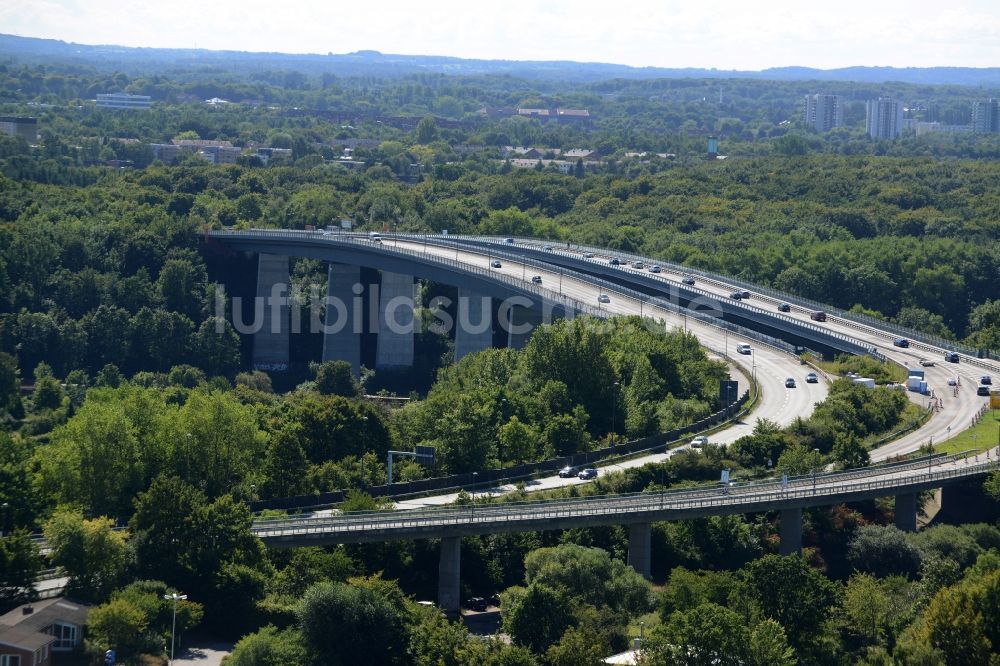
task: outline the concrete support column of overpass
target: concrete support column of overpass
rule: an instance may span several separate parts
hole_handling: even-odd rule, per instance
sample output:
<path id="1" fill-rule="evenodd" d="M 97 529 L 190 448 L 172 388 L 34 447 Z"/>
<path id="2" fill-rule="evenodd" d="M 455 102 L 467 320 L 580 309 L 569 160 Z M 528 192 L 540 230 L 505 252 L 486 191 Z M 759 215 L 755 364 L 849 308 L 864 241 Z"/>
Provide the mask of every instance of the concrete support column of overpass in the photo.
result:
<path id="1" fill-rule="evenodd" d="M 643 523 L 632 523 L 629 528 L 628 564 L 647 580 L 651 578 L 651 526 L 649 522 Z"/>
<path id="2" fill-rule="evenodd" d="M 322 357 L 323 361 L 342 360 L 350 363 L 354 376 L 360 376 L 361 356 L 361 337 L 363 321 L 363 305 L 354 302 L 361 299 L 360 267 L 342 264 L 330 263 L 328 273 L 328 284 Z"/>
<path id="3" fill-rule="evenodd" d="M 254 332 L 253 345 L 253 364 L 255 368 L 278 370 L 286 370 L 289 362 L 289 337 L 290 331 L 289 304 L 290 288 L 288 256 L 260 253 L 258 257 L 258 268 L 256 297 L 263 306 L 262 326 Z"/>
<path id="4" fill-rule="evenodd" d="M 412 366 L 414 357 L 414 323 L 415 285 L 413 276 L 383 271 L 380 289 L 379 314 L 379 327 L 377 343 L 376 368 L 396 368 Z"/>
<path id="5" fill-rule="evenodd" d="M 894 525 L 900 530 L 910 532 L 916 531 L 917 503 L 917 496 L 914 492 L 910 494 L 895 495 Z"/>
<path id="6" fill-rule="evenodd" d="M 492 298 L 459 286 L 458 293 L 457 318 L 455 324 L 455 346 L 454 359 L 456 363 L 466 355 L 491 348 L 493 339 L 492 312 Z"/>
<path id="7" fill-rule="evenodd" d="M 780 538 L 779 553 L 782 555 L 789 555 L 799 553 L 802 547 L 802 508 L 796 507 L 781 510 L 780 519 Z"/>
<path id="8" fill-rule="evenodd" d="M 461 537 L 447 537 L 441 539 L 441 547 L 439 567 L 438 596 L 438 607 L 450 617 L 457 617 L 460 610 L 460 567 Z"/>
<path id="9" fill-rule="evenodd" d="M 507 323 L 508 329 L 508 347 L 515 349 L 522 349 L 527 343 L 536 327 L 543 323 L 542 310 L 535 308 L 531 308 L 514 305 L 509 308 L 509 315 Z"/>

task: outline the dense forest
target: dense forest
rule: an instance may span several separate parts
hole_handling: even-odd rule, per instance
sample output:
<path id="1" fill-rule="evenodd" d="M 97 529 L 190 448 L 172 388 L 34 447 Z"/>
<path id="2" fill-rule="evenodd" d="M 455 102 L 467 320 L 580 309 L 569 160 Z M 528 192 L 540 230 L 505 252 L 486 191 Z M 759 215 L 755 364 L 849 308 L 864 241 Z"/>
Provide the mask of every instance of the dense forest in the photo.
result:
<path id="1" fill-rule="evenodd" d="M 583 451 L 693 423 L 719 408 L 718 382 L 729 373 L 684 332 L 652 329 L 636 319 L 618 319 L 600 329 L 582 318 L 538 329 L 523 350 L 491 349 L 452 363 L 453 341 L 426 325 L 417 335 L 417 367 L 405 378 L 367 370 L 355 378 L 345 362 L 317 363 L 318 337 L 294 335 L 291 371 L 271 374 L 250 368 L 249 341 L 215 316 L 215 294 L 247 283 L 246 265 L 219 260 L 202 240 L 205 229 L 263 227 L 298 229 L 350 219 L 357 229 L 519 235 L 594 244 L 712 270 L 996 351 L 1000 349 L 1000 146 L 997 135 L 945 135 L 872 142 L 862 131 L 864 99 L 889 94 L 909 100 L 911 118 L 967 124 L 972 101 L 994 93 L 955 86 L 715 79 L 612 80 L 576 84 L 501 76 L 338 77 L 290 70 L 178 69 L 156 73 L 12 61 L 0 64 L 0 114 L 38 117 L 38 140 L 0 136 L 0 611 L 31 599 L 30 583 L 43 566 L 60 567 L 72 596 L 96 603 L 88 627 L 92 655 L 113 644 L 129 664 L 161 654 L 169 630 L 166 592 L 187 592 L 177 617 L 181 637 L 197 628 L 239 642 L 228 664 L 595 664 L 642 632 L 649 664 L 981 664 L 997 658 L 1000 533 L 993 525 L 937 525 L 908 535 L 893 529 L 891 501 L 807 510 L 803 557 L 778 557 L 776 515 L 738 516 L 653 525 L 654 588 L 624 564 L 628 530 L 609 528 L 467 538 L 462 545 L 464 593 L 500 595 L 506 641 L 479 638 L 415 600 L 434 597 L 438 543 L 412 542 L 268 552 L 251 533 L 250 500 L 347 490 L 341 510 L 392 511 L 392 504 L 363 492 L 386 481 L 385 452 L 431 444 L 439 452 L 433 467 L 399 462 L 397 479 L 494 469 Z M 739 480 L 865 466 L 873 444 L 924 416 L 899 392 L 840 381 L 812 414 L 785 428 L 763 421 L 744 439 L 550 493 L 549 497 L 652 491 L 715 483 L 725 468 Z M 820 135 L 800 122 L 802 94 L 836 92 L 847 97 L 846 126 Z M 241 152 L 235 164 L 212 164 L 193 151 L 168 164 L 155 160 L 152 146 L 177 139 L 229 141 Z M 587 147 L 602 156 L 561 173 L 554 163 L 519 170 L 503 147 L 534 146 L 546 155 Z M 591 120 L 564 123 L 479 112 L 517 106 L 588 108 Z M 154 107 L 142 112 L 98 109 L 93 96 L 118 91 L 151 95 Z M 292 262 L 292 281 L 303 288 L 326 280 L 322 262 L 302 259 Z M 409 401 L 392 410 L 364 395 L 402 382 Z M 422 322 L 445 285 L 421 283 Z M 459 495 L 459 504 L 538 498 L 520 489 L 501 499 Z M 718 135 L 728 159 L 704 159 L 707 135 Z M 41 531 L 52 549 L 44 558 L 28 534 Z M 978 494 L 986 520 L 997 516 L 995 499 Z M 265 163 L 259 147 L 291 151 Z"/>

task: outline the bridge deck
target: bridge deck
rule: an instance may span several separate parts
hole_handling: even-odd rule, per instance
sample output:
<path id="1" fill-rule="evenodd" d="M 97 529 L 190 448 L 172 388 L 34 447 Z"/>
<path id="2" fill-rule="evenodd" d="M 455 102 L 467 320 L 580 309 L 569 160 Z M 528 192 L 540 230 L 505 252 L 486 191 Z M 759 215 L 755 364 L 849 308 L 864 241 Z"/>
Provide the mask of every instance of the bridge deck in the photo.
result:
<path id="1" fill-rule="evenodd" d="M 279 547 L 312 544 L 377 542 L 400 539 L 437 538 L 496 533 L 616 525 L 663 520 L 679 520 L 714 515 L 745 513 L 834 504 L 916 492 L 982 476 L 998 468 L 995 452 L 989 459 L 981 455 L 978 460 L 950 456 L 791 479 L 786 486 L 774 481 L 715 488 L 519 503 L 508 503 L 386 512 L 369 512 L 310 518 L 257 521 L 254 525 L 255 534 L 270 545 Z"/>

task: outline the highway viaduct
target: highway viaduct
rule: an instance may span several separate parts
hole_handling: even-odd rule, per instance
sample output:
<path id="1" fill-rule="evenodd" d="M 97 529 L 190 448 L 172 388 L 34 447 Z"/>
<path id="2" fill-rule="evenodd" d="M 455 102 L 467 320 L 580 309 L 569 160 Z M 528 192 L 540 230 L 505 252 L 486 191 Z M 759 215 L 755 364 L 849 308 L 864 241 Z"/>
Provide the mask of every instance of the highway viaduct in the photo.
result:
<path id="1" fill-rule="evenodd" d="M 804 508 L 863 501 L 886 496 L 895 496 L 895 525 L 908 532 L 916 529 L 917 493 L 980 477 L 997 469 L 997 449 L 990 454 L 973 457 L 939 456 L 860 469 L 715 488 L 519 503 L 495 503 L 400 511 L 351 513 L 332 516 L 255 521 L 252 531 L 269 546 L 279 548 L 377 542 L 413 539 L 440 539 L 441 545 L 439 568 L 438 604 L 446 613 L 457 613 L 460 605 L 460 550 L 462 536 L 621 525 L 629 529 L 628 564 L 648 579 L 651 574 L 651 523 L 719 515 L 780 512 L 780 552 L 787 555 L 800 551 L 802 542 L 801 516 Z"/>
<path id="2" fill-rule="evenodd" d="M 246 309 L 240 301 L 233 320 L 240 332 L 253 332 L 253 366 L 265 369 L 279 369 L 288 365 L 290 332 L 301 325 L 290 311 L 288 256 L 309 257 L 329 262 L 327 290 L 328 321 L 324 322 L 323 360 L 338 359 L 349 361 L 356 374 L 360 369 L 362 331 L 377 332 L 376 368 L 406 367 L 413 364 L 414 275 L 458 287 L 458 320 L 455 327 L 455 360 L 493 345 L 493 300 L 502 301 L 497 324 L 507 332 L 508 346 L 523 347 L 533 327 L 557 317 L 590 314 L 602 318 L 617 312 L 599 302 L 597 295 L 626 295 L 639 305 L 637 314 L 652 314 L 658 309 L 726 326 L 747 336 L 779 341 L 791 352 L 796 344 L 826 353 L 877 354 L 873 346 L 839 332 L 748 304 L 736 304 L 695 286 L 673 284 L 650 275 L 624 276 L 571 256 L 539 254 L 535 249 L 498 246 L 444 236 L 388 236 L 374 243 L 365 235 L 271 230 L 208 232 L 205 245 L 233 252 L 254 252 L 258 258 L 253 324 L 245 325 Z M 527 278 L 545 268 L 550 272 L 558 271 L 558 285 L 534 283 Z M 377 285 L 362 284 L 360 267 L 379 269 L 382 275 Z M 582 298 L 570 296 L 569 282 L 592 288 Z M 503 269 L 504 264 L 519 266 L 520 276 Z"/>

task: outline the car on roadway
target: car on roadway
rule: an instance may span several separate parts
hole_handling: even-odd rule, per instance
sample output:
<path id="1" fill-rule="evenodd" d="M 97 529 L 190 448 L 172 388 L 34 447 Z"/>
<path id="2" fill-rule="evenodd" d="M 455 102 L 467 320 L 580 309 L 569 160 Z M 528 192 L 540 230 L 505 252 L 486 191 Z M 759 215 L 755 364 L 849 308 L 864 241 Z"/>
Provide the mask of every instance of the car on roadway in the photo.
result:
<path id="1" fill-rule="evenodd" d="M 957 352 L 946 352 L 944 355 L 944 360 L 951 363 L 959 363 L 959 356 Z"/>
<path id="2" fill-rule="evenodd" d="M 933 360 L 927 359 L 920 359 L 919 361 L 919 365 L 923 367 L 934 367 L 935 363 Z"/>
<path id="3" fill-rule="evenodd" d="M 742 294 L 743 293 L 739 291 L 735 291 L 730 294 L 730 298 L 734 299 L 735 300 L 740 300 L 743 298 Z"/>
<path id="4" fill-rule="evenodd" d="M 737 344 L 736 350 L 739 354 L 748 355 L 752 354 L 752 349 L 751 345 L 747 344 Z"/>
<path id="5" fill-rule="evenodd" d="M 690 443 L 690 446 L 694 448 L 701 448 L 709 443 L 708 437 L 704 435 L 700 435 L 693 438 Z"/>
<path id="6" fill-rule="evenodd" d="M 590 259 L 595 257 L 594 253 L 589 252 L 582 254 L 583 258 Z"/>
<path id="7" fill-rule="evenodd" d="M 513 238 L 505 238 L 504 241 L 505 244 L 514 244 L 514 242 L 515 242 Z"/>
<path id="8" fill-rule="evenodd" d="M 649 267 L 649 272 L 654 273 L 660 273 L 662 269 L 659 265 L 654 264 Z"/>
<path id="9" fill-rule="evenodd" d="M 990 375 L 985 375 L 980 377 L 980 383 L 983 385 L 992 385 L 992 379 Z"/>
<path id="10" fill-rule="evenodd" d="M 695 284 L 695 280 L 693 276 L 687 275 L 686 275 L 681 279 L 682 283 L 689 286 L 693 286 Z"/>
<path id="11" fill-rule="evenodd" d="M 957 386 L 958 382 L 956 378 L 952 377 L 947 380 L 948 387 L 949 386 Z"/>
<path id="12" fill-rule="evenodd" d="M 910 341 L 906 338 L 896 338 L 893 342 L 894 346 L 902 348 L 908 348 L 910 345 Z"/>
<path id="13" fill-rule="evenodd" d="M 482 597 L 472 597 L 467 600 L 466 605 L 467 609 L 478 612 L 485 612 L 488 607 L 487 600 Z"/>
<path id="14" fill-rule="evenodd" d="M 795 388 L 796 386 L 796 382 L 794 378 L 789 377 L 785 381 L 785 387 L 788 388 Z"/>
<path id="15" fill-rule="evenodd" d="M 815 372 L 811 372 L 806 375 L 805 379 L 807 383 L 818 383 L 818 377 Z"/>
<path id="16" fill-rule="evenodd" d="M 604 294 L 600 294 L 598 297 L 598 301 L 601 303 L 609 303 L 610 299 L 608 295 Z"/>
<path id="17" fill-rule="evenodd" d="M 558 471 L 558 476 L 561 478 L 569 478 L 576 477 L 579 471 L 576 467 L 567 466 Z"/>
<path id="18" fill-rule="evenodd" d="M 990 396 L 990 388 L 985 385 L 980 385 L 977 389 L 977 396 Z"/>
<path id="19" fill-rule="evenodd" d="M 499 593 L 495 593 L 488 598 L 488 603 L 492 606 L 499 608 L 501 604 L 501 599 Z"/>
<path id="20" fill-rule="evenodd" d="M 546 245 L 542 248 L 546 251 L 553 251 L 553 246 L 551 245 Z"/>
<path id="21" fill-rule="evenodd" d="M 615 266 L 621 265 L 621 261 L 617 258 L 613 257 L 613 258 L 609 259 L 609 264 Z"/>
<path id="22" fill-rule="evenodd" d="M 635 261 L 632 265 L 633 269 L 643 270 L 645 266 L 643 262 L 639 261 Z"/>
<path id="23" fill-rule="evenodd" d="M 582 470 L 578 474 L 578 478 L 582 480 L 590 480 L 598 477 L 598 470 L 595 468 L 587 468 Z"/>
<path id="24" fill-rule="evenodd" d="M 791 311 L 791 307 L 790 304 L 786 303 L 779 303 L 777 307 L 777 311 L 787 313 Z"/>
<path id="25" fill-rule="evenodd" d="M 531 278 L 531 281 L 535 284 L 541 284 L 542 282 L 542 278 L 540 275 L 536 275 Z"/>
<path id="26" fill-rule="evenodd" d="M 377 244 L 382 244 L 382 239 L 378 237 L 374 237 L 370 239 L 372 243 Z"/>
<path id="27" fill-rule="evenodd" d="M 751 293 L 746 290 L 742 290 L 738 293 L 740 293 L 742 299 L 748 299 L 751 297 Z"/>
<path id="28" fill-rule="evenodd" d="M 491 267 L 494 268 L 500 268 L 502 267 L 502 263 L 498 260 L 493 260 L 491 263 Z"/>

